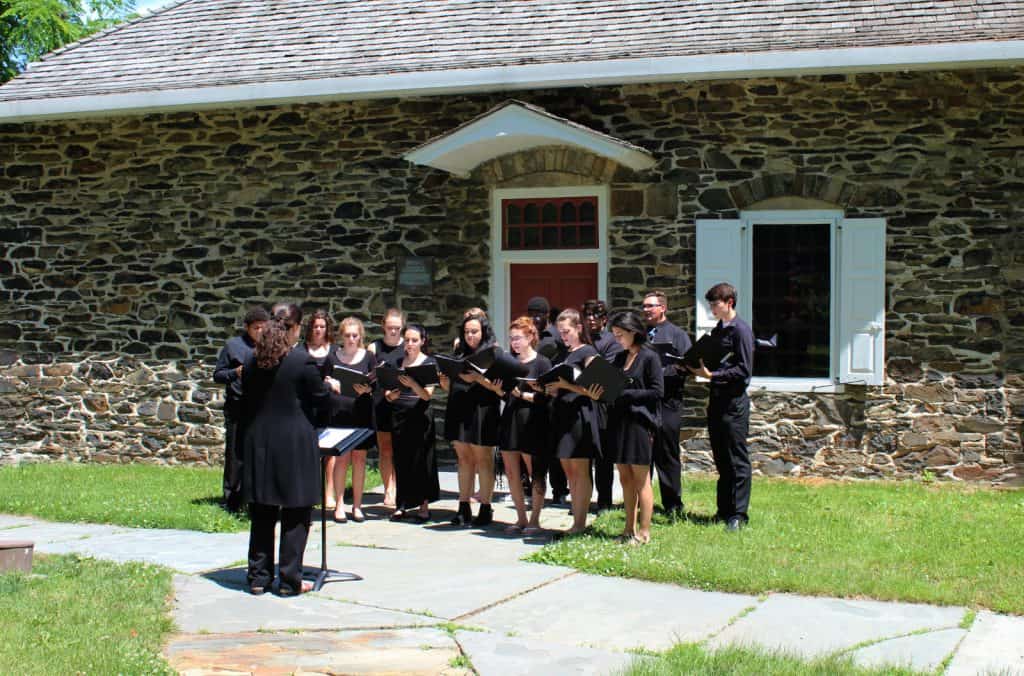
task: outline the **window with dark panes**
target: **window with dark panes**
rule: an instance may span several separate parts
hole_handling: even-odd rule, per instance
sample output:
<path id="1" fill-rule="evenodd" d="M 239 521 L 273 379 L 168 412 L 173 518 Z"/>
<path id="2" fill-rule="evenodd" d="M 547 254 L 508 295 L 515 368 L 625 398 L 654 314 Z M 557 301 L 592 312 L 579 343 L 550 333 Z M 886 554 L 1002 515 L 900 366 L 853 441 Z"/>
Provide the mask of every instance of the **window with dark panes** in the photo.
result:
<path id="1" fill-rule="evenodd" d="M 593 196 L 578 197 L 507 199 L 502 201 L 502 248 L 506 250 L 598 248 L 597 198 Z"/>
<path id="2" fill-rule="evenodd" d="M 751 298 L 752 326 L 757 336 L 764 337 L 777 334 L 777 348 L 757 355 L 754 367 L 754 376 L 807 378 L 830 377 L 831 279 L 831 228 L 823 224 L 754 223 L 753 227 L 752 256 L 752 289 Z"/>

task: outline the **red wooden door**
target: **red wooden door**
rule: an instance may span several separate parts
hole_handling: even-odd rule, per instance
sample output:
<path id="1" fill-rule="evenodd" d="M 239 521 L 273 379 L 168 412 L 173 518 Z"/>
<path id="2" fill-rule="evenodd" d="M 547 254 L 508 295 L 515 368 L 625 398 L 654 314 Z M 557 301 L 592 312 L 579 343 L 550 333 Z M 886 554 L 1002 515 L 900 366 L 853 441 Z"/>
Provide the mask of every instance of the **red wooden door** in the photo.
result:
<path id="1" fill-rule="evenodd" d="M 573 308 L 580 310 L 584 301 L 588 299 L 597 298 L 598 286 L 598 267 L 596 263 L 511 264 L 509 280 L 510 298 L 509 320 L 526 314 L 526 307 L 530 297 L 541 296 L 547 298 L 552 308 L 564 309 Z"/>

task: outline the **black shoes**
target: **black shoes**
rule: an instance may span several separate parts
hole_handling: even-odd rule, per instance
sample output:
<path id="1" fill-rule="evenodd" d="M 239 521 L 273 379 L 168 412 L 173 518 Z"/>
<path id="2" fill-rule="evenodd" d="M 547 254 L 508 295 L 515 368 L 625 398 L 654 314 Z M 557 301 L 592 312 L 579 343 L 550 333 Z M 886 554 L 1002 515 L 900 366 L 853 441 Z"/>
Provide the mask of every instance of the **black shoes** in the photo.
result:
<path id="1" fill-rule="evenodd" d="M 469 502 L 459 502 L 458 510 L 454 517 L 450 521 L 451 525 L 459 527 L 471 525 L 473 518 Z M 481 506 L 481 511 L 483 510 L 483 506 Z M 490 509 L 489 504 L 487 509 Z"/>
<path id="2" fill-rule="evenodd" d="M 472 524 L 475 527 L 480 527 L 488 525 L 493 522 L 493 512 L 490 504 L 481 504 L 479 510 L 477 517 L 473 519 Z"/>
<path id="3" fill-rule="evenodd" d="M 725 526 L 725 530 L 728 532 L 737 532 L 746 527 L 746 523 L 740 516 L 733 516 L 728 519 Z"/>

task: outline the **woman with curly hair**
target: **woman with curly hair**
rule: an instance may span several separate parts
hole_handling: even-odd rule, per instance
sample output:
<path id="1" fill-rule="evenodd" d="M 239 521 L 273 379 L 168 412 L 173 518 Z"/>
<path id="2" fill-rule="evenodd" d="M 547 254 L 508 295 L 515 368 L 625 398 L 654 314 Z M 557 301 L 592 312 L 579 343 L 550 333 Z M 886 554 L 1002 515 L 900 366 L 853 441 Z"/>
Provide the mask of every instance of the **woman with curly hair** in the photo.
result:
<path id="1" fill-rule="evenodd" d="M 252 594 L 261 594 L 270 588 L 274 578 L 274 539 L 277 520 L 281 522 L 279 553 L 279 594 L 292 595 L 311 590 L 312 582 L 302 580 L 303 556 L 310 526 L 312 507 L 320 501 L 320 459 L 313 411 L 326 403 L 328 389 L 314 361 L 305 349 L 292 349 L 300 337 L 302 311 L 291 303 L 279 310 L 265 328 L 256 344 L 253 355 L 242 368 L 243 390 L 242 443 L 244 458 L 243 494 L 249 504 L 251 521 L 247 581 Z"/>

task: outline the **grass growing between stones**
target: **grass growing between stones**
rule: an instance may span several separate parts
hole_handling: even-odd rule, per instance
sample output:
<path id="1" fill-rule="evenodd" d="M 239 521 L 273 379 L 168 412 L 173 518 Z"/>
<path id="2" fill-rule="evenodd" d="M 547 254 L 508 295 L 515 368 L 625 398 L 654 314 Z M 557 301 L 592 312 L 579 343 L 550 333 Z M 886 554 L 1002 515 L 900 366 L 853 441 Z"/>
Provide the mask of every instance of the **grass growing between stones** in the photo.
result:
<path id="1" fill-rule="evenodd" d="M 809 660 L 782 653 L 735 647 L 728 647 L 715 651 L 704 650 L 699 644 L 687 643 L 678 645 L 657 657 L 638 659 L 624 672 L 626 676 L 661 676 L 667 674 L 686 674 L 692 676 L 719 676 L 725 674 L 741 676 L 911 676 L 920 673 L 912 670 L 890 667 L 874 669 L 858 667 L 848 657 L 830 656 Z"/>
<path id="2" fill-rule="evenodd" d="M 0 467 L 0 513 L 30 515 L 53 521 L 103 523 L 132 527 L 185 529 L 206 532 L 236 532 L 248 529 L 248 517 L 232 514 L 219 507 L 222 490 L 222 470 L 217 468 L 173 467 L 134 464 L 122 465 L 102 465 L 49 463 Z M 378 471 L 367 468 L 366 487 L 380 484 Z"/>
<path id="3" fill-rule="evenodd" d="M 119 564 L 75 556 L 36 556 L 31 576 L 14 572 L 0 575 L 0 674 L 174 674 L 159 653 L 165 637 L 174 629 L 168 613 L 172 574 L 167 569 L 136 563 Z"/>
<path id="4" fill-rule="evenodd" d="M 1019 547 L 1024 538 L 1024 490 L 1002 491 L 965 486 L 885 482 L 838 482 L 754 479 L 750 527 L 736 534 L 708 521 L 715 510 L 715 480 L 687 478 L 683 491 L 690 520 L 672 522 L 656 514 L 651 543 L 642 547 L 624 547 L 612 539 L 622 531 L 625 513 L 617 509 L 598 516 L 589 534 L 550 544 L 529 558 L 534 561 L 573 567 L 587 572 L 674 583 L 693 588 L 757 594 L 777 591 L 840 597 L 856 597 L 990 608 L 994 611 L 1024 614 L 1024 567 L 1019 564 Z"/>

